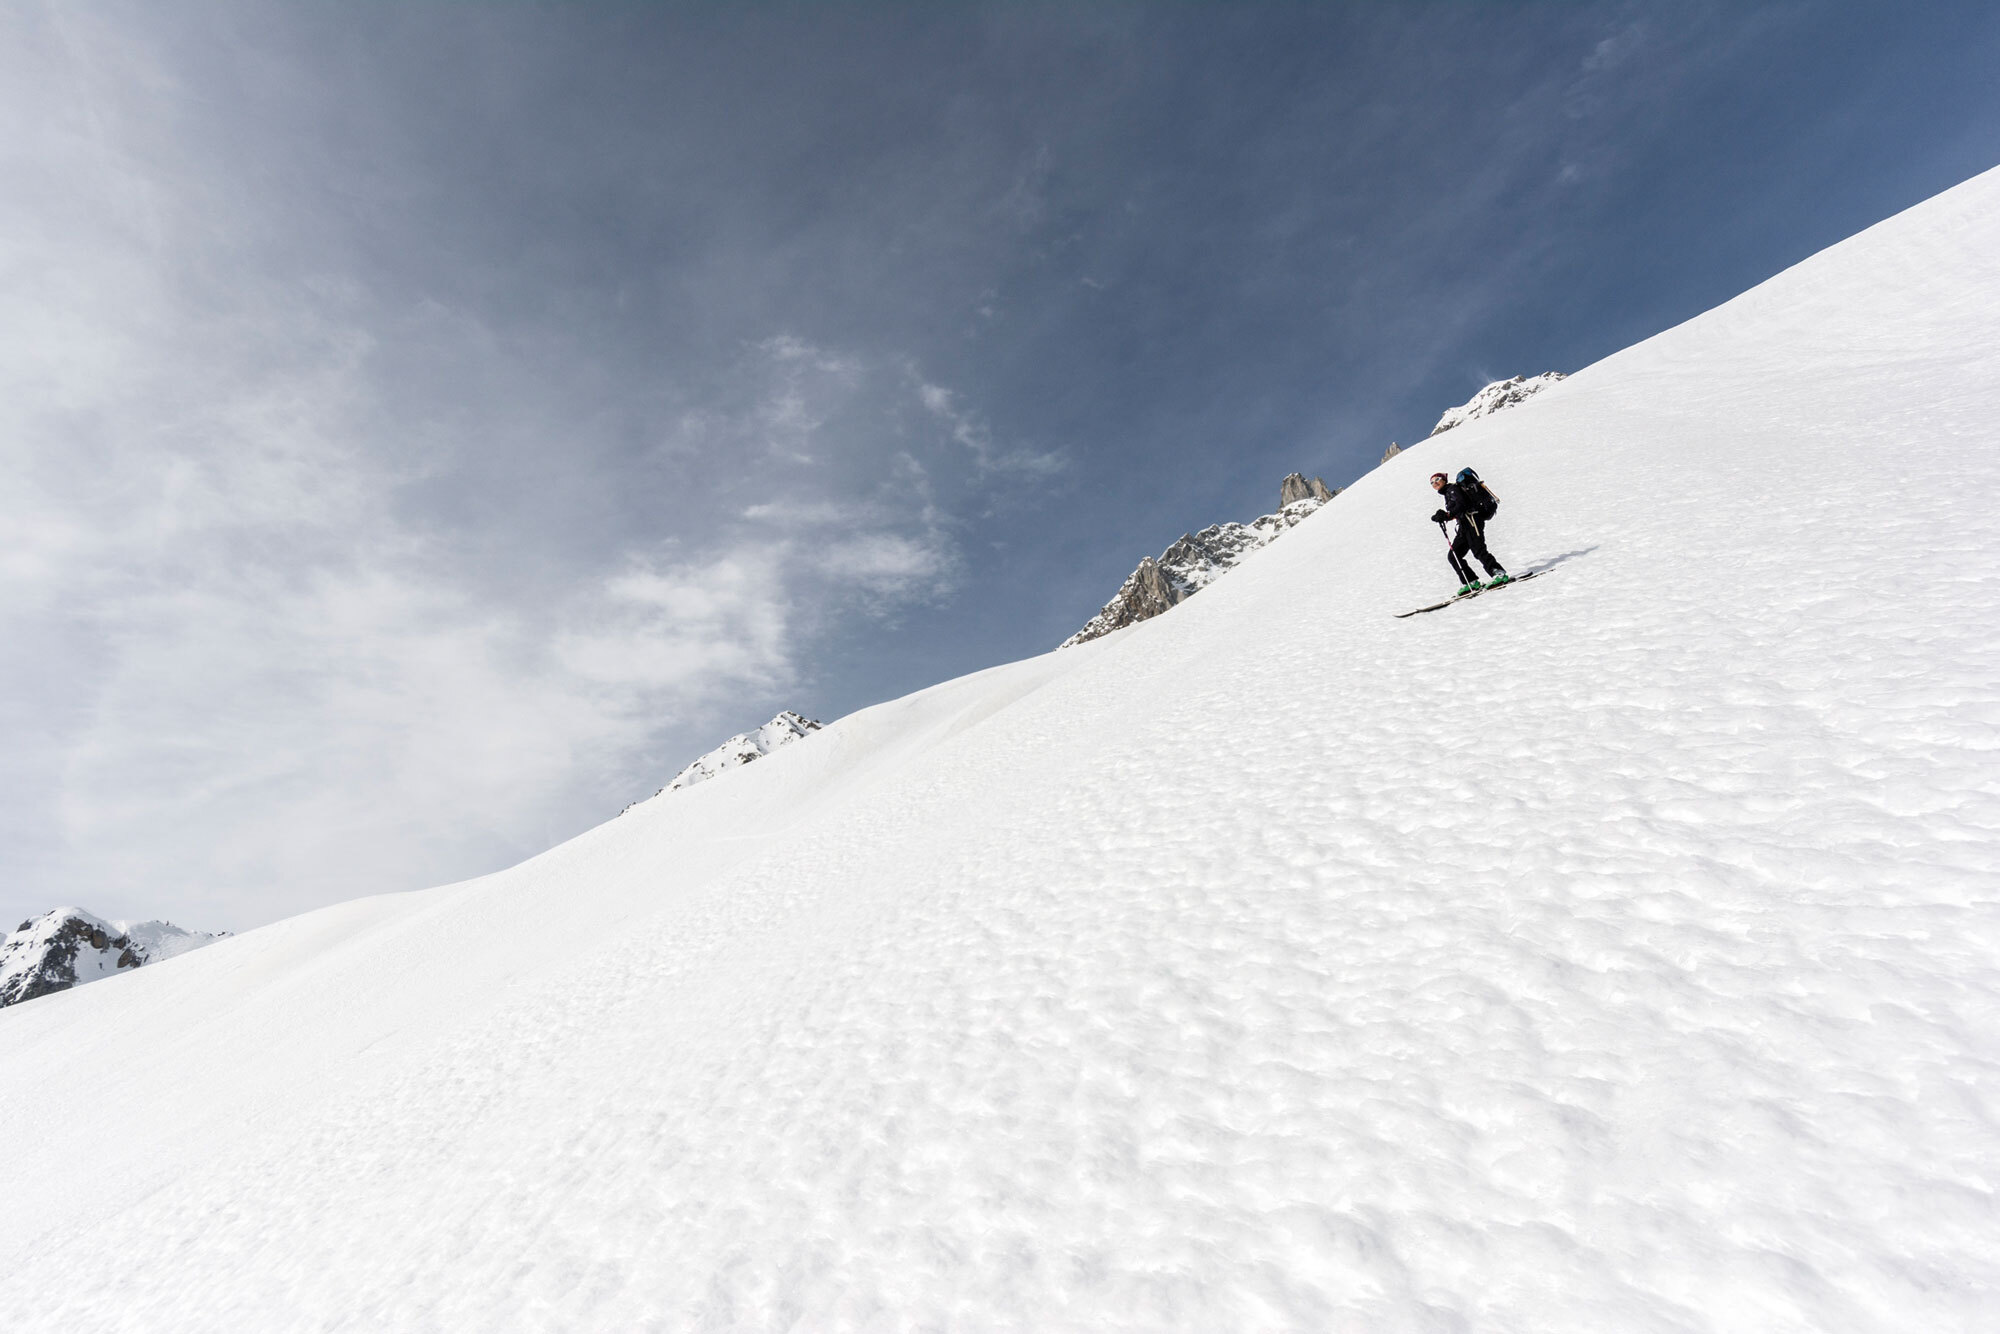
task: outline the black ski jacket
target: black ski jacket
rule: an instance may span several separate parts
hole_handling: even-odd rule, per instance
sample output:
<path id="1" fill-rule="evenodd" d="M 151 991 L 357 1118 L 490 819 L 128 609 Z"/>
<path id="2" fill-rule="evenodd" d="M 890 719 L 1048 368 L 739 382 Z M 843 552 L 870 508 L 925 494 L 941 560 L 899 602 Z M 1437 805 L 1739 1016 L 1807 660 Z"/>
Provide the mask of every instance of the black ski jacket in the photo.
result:
<path id="1" fill-rule="evenodd" d="M 1476 515 L 1482 504 L 1482 500 L 1475 487 L 1462 485 L 1456 482 L 1448 482 L 1438 491 L 1444 506 L 1432 516 L 1432 522 L 1442 522 L 1448 519 L 1459 519 Z"/>

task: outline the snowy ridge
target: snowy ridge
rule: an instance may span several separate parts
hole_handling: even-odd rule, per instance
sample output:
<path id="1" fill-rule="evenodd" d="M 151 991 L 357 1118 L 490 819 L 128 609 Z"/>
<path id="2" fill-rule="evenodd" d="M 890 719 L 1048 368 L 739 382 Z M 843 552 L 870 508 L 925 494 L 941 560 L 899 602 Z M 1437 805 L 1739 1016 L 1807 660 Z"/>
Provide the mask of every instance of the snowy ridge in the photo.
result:
<path id="1" fill-rule="evenodd" d="M 688 764 L 660 792 L 680 790 L 704 782 L 726 771 L 754 762 L 782 746 L 802 738 L 821 728 L 823 724 L 786 709 L 761 727 L 750 732 L 738 734 Z"/>
<path id="2" fill-rule="evenodd" d="M 1528 413 L 1499 413 L 1410 448 L 1342 493 L 1339 522 L 1305 523 L 1174 612 L 1115 636 L 978 673 L 851 715 L 731 776 L 644 806 L 517 867 L 458 886 L 357 900 L 230 939 L 164 967 L 0 1011 L 0 1305 L 14 1330 L 205 1329 L 1021 1329 L 1979 1332 L 2000 1308 L 2000 1217 L 1993 1194 L 2000 1083 L 2000 509 L 2000 174 L 1988 174 L 1834 248 L 1721 307 L 1580 372 Z M 1489 536 L 1509 568 L 1552 575 L 1409 622 L 1391 615 L 1448 586 L 1426 475 L 1474 461 L 1508 499 Z M 79 1190 L 77 1163 L 119 1191 Z"/>
<path id="3" fill-rule="evenodd" d="M 1462 424 L 1489 416 L 1504 409 L 1518 405 L 1543 390 L 1567 378 L 1563 373 L 1554 371 L 1531 377 L 1517 377 L 1488 384 L 1465 403 L 1444 413 L 1430 434 L 1435 436 Z M 1385 462 L 1400 451 L 1394 444 L 1384 456 Z"/>
<path id="4" fill-rule="evenodd" d="M 1310 515 L 1337 493 L 1317 477 L 1309 481 L 1295 472 L 1281 483 L 1281 508 L 1245 524 L 1226 521 L 1183 536 L 1156 558 L 1146 557 L 1102 610 L 1058 647 L 1069 648 L 1158 615 L 1193 595 L 1233 568 L 1251 552 L 1262 548 Z"/>
<path id="5" fill-rule="evenodd" d="M 224 933 L 191 932 L 164 921 L 133 922 L 103 919 L 80 908 L 63 906 L 23 923 L 13 932 L 0 937 L 0 1008 L 61 991 L 194 950 L 222 938 Z"/>
<path id="6" fill-rule="evenodd" d="M 823 724 L 792 711 L 782 711 L 766 724 L 751 732 L 736 735 L 692 762 L 667 784 L 663 791 L 679 790 L 708 780 L 729 769 L 748 764 L 769 754 L 778 747 L 800 739 L 821 728 Z"/>

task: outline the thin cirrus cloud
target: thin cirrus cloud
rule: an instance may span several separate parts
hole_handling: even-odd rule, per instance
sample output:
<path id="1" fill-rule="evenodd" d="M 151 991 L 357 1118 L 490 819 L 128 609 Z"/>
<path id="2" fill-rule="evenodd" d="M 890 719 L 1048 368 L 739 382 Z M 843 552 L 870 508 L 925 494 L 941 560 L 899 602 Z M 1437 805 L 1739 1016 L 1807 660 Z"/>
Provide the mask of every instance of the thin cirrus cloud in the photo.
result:
<path id="1" fill-rule="evenodd" d="M 1007 474 L 1033 479 L 1052 477 L 1068 468 L 1069 460 L 1061 450 L 1038 450 L 996 447 L 989 425 L 974 412 L 961 406 L 956 391 L 926 381 L 912 369 L 911 374 L 918 398 L 925 410 L 944 427 L 951 439 L 963 448 L 980 475 Z"/>

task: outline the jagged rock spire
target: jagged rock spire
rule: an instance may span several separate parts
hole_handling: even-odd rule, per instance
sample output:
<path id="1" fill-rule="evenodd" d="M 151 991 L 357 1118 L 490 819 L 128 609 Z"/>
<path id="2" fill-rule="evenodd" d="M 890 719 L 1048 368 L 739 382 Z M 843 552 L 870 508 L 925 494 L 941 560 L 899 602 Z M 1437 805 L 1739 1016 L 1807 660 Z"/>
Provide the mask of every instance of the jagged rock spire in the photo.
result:
<path id="1" fill-rule="evenodd" d="M 1332 498 L 1335 493 L 1317 476 L 1308 481 L 1303 474 L 1295 472 L 1284 478 L 1281 484 L 1280 509 L 1301 499 L 1312 499 L 1323 502 Z"/>

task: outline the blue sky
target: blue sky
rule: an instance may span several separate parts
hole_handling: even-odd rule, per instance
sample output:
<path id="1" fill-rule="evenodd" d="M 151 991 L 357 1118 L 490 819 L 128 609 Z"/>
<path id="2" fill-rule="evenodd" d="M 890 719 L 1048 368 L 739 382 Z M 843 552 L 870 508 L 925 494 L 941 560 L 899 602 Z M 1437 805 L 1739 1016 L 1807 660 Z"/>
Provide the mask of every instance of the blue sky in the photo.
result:
<path id="1" fill-rule="evenodd" d="M 12 4 L 0 11 L 0 464 L 0 917 L 66 904 L 237 930 L 330 901 L 496 870 L 606 818 L 712 744 L 789 706 L 826 719 L 954 675 L 1045 650 L 1092 615 L 1137 560 L 1195 526 L 1267 512 L 1292 469 L 1345 484 L 1492 377 L 1579 367 L 1689 316 L 2000 159 L 2000 11 L 1986 4 L 1401 4 L 1397 5 Z"/>

